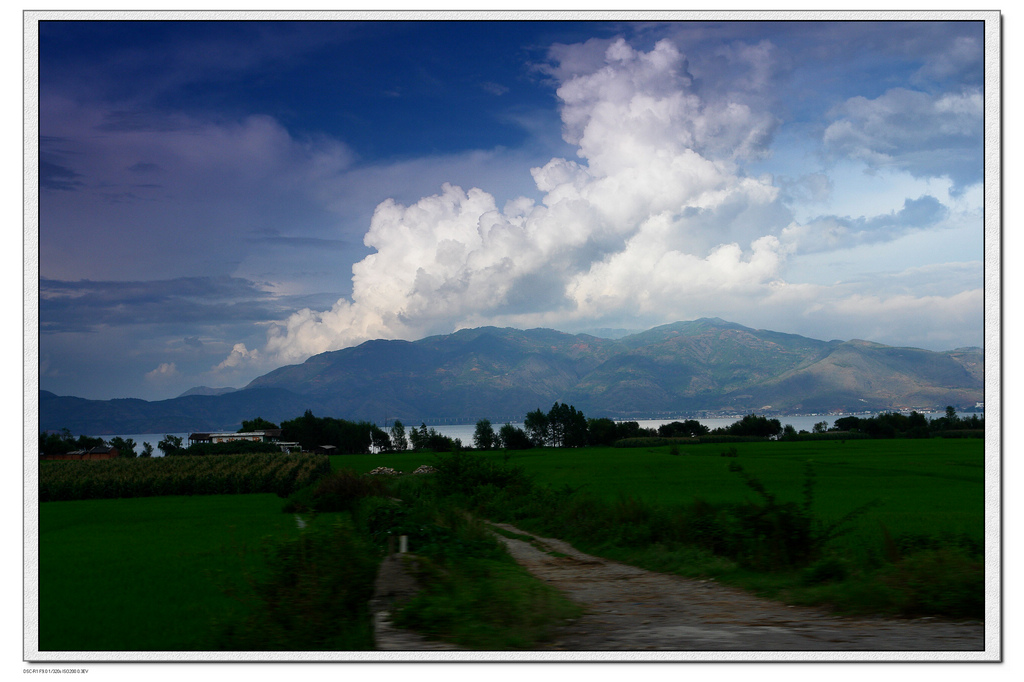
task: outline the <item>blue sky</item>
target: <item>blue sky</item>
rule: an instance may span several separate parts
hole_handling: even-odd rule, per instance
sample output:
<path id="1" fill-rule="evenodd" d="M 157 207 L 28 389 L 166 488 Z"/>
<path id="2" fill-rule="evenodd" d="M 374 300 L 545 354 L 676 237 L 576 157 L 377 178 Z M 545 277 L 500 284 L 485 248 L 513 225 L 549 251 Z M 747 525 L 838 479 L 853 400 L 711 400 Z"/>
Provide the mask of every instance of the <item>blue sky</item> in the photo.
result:
<path id="1" fill-rule="evenodd" d="M 414 338 L 488 324 L 581 331 L 600 328 L 637 329 L 705 316 L 823 339 L 854 338 L 940 350 L 983 343 L 983 24 L 979 22 L 300 22 L 100 22 L 42 22 L 39 34 L 39 155 L 40 388 L 90 398 L 170 398 L 195 385 L 238 387 L 278 366 L 374 338 Z"/>

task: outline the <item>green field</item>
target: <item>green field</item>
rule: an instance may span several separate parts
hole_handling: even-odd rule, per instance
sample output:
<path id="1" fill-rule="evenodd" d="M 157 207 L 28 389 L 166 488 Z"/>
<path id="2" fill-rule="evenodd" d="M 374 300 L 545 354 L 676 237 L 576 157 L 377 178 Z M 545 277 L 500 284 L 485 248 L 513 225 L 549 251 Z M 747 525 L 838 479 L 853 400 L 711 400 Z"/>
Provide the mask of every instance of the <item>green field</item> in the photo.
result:
<path id="1" fill-rule="evenodd" d="M 242 605 L 225 594 L 224 588 L 242 586 L 245 574 L 259 571 L 263 565 L 261 547 L 265 538 L 293 537 L 299 534 L 295 517 L 281 513 L 282 499 L 272 494 L 254 494 L 48 502 L 39 507 L 39 645 L 41 651 L 176 650 L 209 650 L 211 625 L 239 615 Z"/>
<path id="2" fill-rule="evenodd" d="M 729 463 L 737 461 L 783 501 L 801 502 L 807 464 L 814 468 L 814 512 L 822 521 L 836 521 L 851 511 L 875 500 L 878 504 L 856 519 L 855 531 L 836 541 L 845 551 L 859 553 L 863 547 L 878 547 L 887 531 L 890 535 L 921 534 L 963 534 L 980 543 L 984 536 L 984 441 L 979 439 L 898 439 L 681 445 L 677 455 L 670 454 L 670 447 L 625 449 L 619 448 L 541 449 L 510 452 L 508 463 L 523 466 L 541 484 L 578 489 L 611 501 L 632 497 L 653 504 L 689 503 L 697 497 L 711 503 L 732 502 L 757 498 L 738 476 L 728 471 Z M 332 456 L 332 468 L 347 467 L 363 473 L 384 465 L 409 473 L 435 456 L 422 453 Z M 490 452 L 482 455 L 502 462 L 504 453 Z M 731 448 L 736 448 L 736 458 L 721 456 Z"/>
<path id="3" fill-rule="evenodd" d="M 527 530 L 559 536 L 586 550 L 656 570 L 711 577 L 795 603 L 827 603 L 840 610 L 896 613 L 977 614 L 981 577 L 978 553 L 984 539 L 984 441 L 925 439 L 745 443 L 626 448 L 543 449 L 482 453 L 484 459 L 525 469 L 548 492 L 536 489 L 489 504 L 497 489 L 464 500 L 483 517 L 504 515 Z M 302 536 L 294 514 L 281 513 L 286 501 L 273 494 L 177 496 L 40 503 L 39 511 L 39 642 L 41 651 L 199 651 L 232 647 L 224 641 L 264 641 L 253 603 L 236 597 L 254 594 L 246 579 L 268 575 L 265 547 Z M 828 543 L 824 563 L 765 572 L 746 570 L 742 562 L 660 540 L 643 540 L 647 531 L 671 535 L 672 524 L 685 523 L 687 506 L 699 499 L 715 506 L 760 499 L 729 464 L 739 464 L 782 502 L 803 502 L 808 464 L 814 472 L 814 517 L 828 524 L 872 501 L 877 503 L 855 519 L 848 532 Z M 447 456 L 422 453 L 332 456 L 331 467 L 364 473 L 382 465 L 408 472 Z M 396 481 L 390 495 L 429 506 L 433 477 L 408 476 Z M 251 639 L 218 640 L 225 623 L 255 623 L 257 630 L 236 631 Z M 836 558 L 846 567 L 845 579 L 808 582 L 807 575 L 828 576 Z M 340 518 L 336 513 L 303 518 L 317 528 Z M 953 606 L 940 602 L 955 591 L 963 598 Z M 443 505 L 461 504 L 457 496 Z M 722 457 L 734 447 L 736 457 Z"/>

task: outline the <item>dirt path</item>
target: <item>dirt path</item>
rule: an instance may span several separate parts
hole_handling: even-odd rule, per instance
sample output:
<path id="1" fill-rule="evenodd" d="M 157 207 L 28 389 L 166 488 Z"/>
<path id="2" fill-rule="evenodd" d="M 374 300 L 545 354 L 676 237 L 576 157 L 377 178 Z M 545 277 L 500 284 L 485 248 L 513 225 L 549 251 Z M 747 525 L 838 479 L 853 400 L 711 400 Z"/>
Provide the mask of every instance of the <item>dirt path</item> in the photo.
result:
<path id="1" fill-rule="evenodd" d="M 792 607 L 759 598 L 721 584 L 656 573 L 584 554 L 563 541 L 535 536 L 533 543 L 499 536 L 512 556 L 524 567 L 588 609 L 586 615 L 559 631 L 554 642 L 538 650 L 585 651 L 914 651 L 918 652 L 985 651 L 983 623 L 944 622 L 930 619 L 904 620 L 839 618 L 815 609 Z M 531 535 L 507 524 L 493 524 L 511 533 Z"/>

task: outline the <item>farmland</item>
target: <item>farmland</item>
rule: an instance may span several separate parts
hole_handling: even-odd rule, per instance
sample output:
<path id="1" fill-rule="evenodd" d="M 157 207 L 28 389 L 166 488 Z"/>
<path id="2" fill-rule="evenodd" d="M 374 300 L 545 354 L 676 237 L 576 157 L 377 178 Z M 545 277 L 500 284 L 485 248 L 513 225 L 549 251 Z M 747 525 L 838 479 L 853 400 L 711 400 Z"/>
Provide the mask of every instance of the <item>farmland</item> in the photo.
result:
<path id="1" fill-rule="evenodd" d="M 404 512 L 379 498 L 379 486 L 363 486 L 371 497 L 353 501 L 350 512 L 301 514 L 310 527 L 303 532 L 282 496 L 271 494 L 216 494 L 43 502 L 40 506 L 40 648 L 54 650 L 200 650 L 214 648 L 289 648 L 276 634 L 243 627 L 262 618 L 249 595 L 275 571 L 306 570 L 290 562 L 308 552 L 288 549 L 297 539 L 344 525 L 341 546 L 331 539 L 332 552 L 358 552 L 359 581 L 371 574 L 390 523 L 423 527 L 441 565 L 457 559 L 460 551 L 443 546 L 455 531 L 439 526 L 434 510 L 470 509 L 479 517 L 513 522 L 524 529 L 562 538 L 587 551 L 659 571 L 711 578 L 790 602 L 828 604 L 841 612 L 915 614 L 978 617 L 984 525 L 984 441 L 972 439 L 883 440 L 715 443 L 674 447 L 543 449 L 451 455 L 403 453 L 331 456 L 330 467 L 343 478 L 384 466 L 410 473 L 425 463 L 439 466 L 438 475 L 367 478 L 388 480 L 388 495 L 405 499 Z M 815 543 L 804 555 L 751 552 L 772 542 L 737 527 L 767 503 L 756 485 L 773 499 L 767 509 L 776 520 L 807 520 Z M 478 561 L 494 559 L 478 529 L 469 529 L 459 547 L 480 547 Z M 323 646 L 366 647 L 366 633 L 319 643 Z M 960 600 L 950 604 L 920 590 L 929 583 Z M 40 472 L 51 476 L 67 464 L 109 464 L 46 462 Z M 821 534 L 853 512 L 840 533 Z M 120 463 L 160 470 L 157 461 Z M 322 565 L 346 563 L 334 555 Z M 152 496 L 155 483 L 138 488 Z M 278 548 L 276 565 L 267 548 Z"/>
<path id="2" fill-rule="evenodd" d="M 272 494 L 173 496 L 121 499 L 51 502 L 40 504 L 39 650 L 97 651 L 112 650 L 200 650 L 212 648 L 210 623 L 243 616 L 243 605 L 228 596 L 228 588 L 240 589 L 246 575 L 263 567 L 261 552 L 265 539 L 297 537 L 299 531 L 294 517 L 281 513 L 281 499 Z"/>
<path id="3" fill-rule="evenodd" d="M 630 449 L 596 448 L 527 451 L 484 455 L 492 464 L 520 467 L 540 484 L 532 493 L 514 495 L 493 486 L 480 495 L 467 495 L 463 503 L 489 518 L 508 521 L 531 531 L 568 540 L 583 550 L 650 569 L 693 577 L 712 578 L 792 603 L 827 604 L 840 612 L 981 617 L 983 595 L 984 507 L 984 448 L 982 440 L 902 439 L 897 440 L 737 443 Z M 364 470 L 383 465 L 406 471 L 426 462 L 423 455 L 342 457 L 331 464 Z"/>
<path id="4" fill-rule="evenodd" d="M 880 504 L 862 517 L 859 524 L 869 536 L 880 522 L 895 531 L 967 533 L 980 540 L 983 534 L 984 440 L 903 439 L 889 440 L 736 443 L 732 445 L 713 444 L 679 447 L 677 456 L 670 455 L 670 447 L 626 449 L 612 448 L 534 449 L 510 453 L 508 463 L 521 466 L 540 483 L 557 489 L 567 486 L 612 501 L 630 497 L 657 504 L 687 503 L 698 497 L 710 503 L 742 501 L 754 495 L 738 478 L 727 471 L 732 458 L 720 456 L 734 447 L 739 462 L 782 499 L 800 501 L 806 468 L 809 463 L 816 473 L 815 509 L 822 518 L 833 521 L 859 505 L 876 499 Z M 366 472 L 385 465 L 407 473 L 435 457 L 421 452 L 331 457 L 331 465 Z M 496 461 L 505 461 L 502 452 L 480 454 Z"/>

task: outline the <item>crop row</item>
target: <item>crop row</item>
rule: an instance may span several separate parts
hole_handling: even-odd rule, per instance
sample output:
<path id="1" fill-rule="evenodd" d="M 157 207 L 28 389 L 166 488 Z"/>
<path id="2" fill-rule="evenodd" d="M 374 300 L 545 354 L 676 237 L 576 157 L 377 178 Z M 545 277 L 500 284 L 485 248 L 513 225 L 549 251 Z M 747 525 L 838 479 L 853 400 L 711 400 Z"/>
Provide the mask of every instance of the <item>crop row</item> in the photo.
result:
<path id="1" fill-rule="evenodd" d="M 169 495 L 192 495 L 274 493 L 284 496 L 311 484 L 331 470 L 328 457 L 321 455 L 279 453 L 275 454 L 249 454 L 212 457 L 118 459 L 102 461 L 62 461 L 46 462 L 39 471 L 39 498 L 41 502 L 52 501 L 143 497 Z"/>

